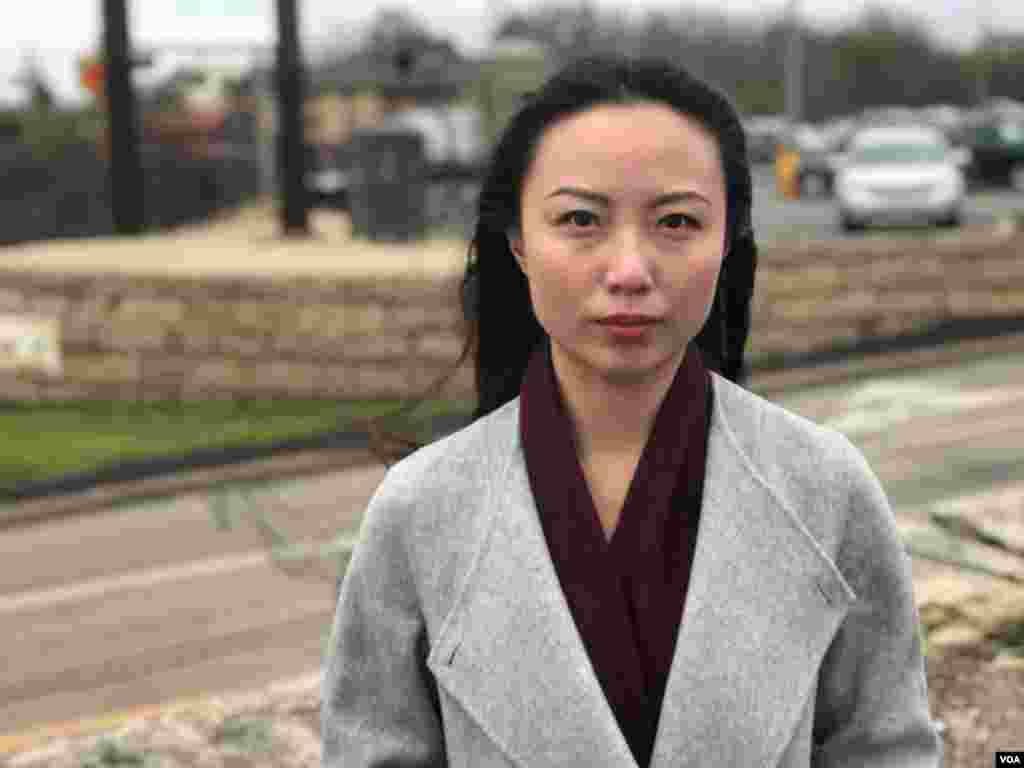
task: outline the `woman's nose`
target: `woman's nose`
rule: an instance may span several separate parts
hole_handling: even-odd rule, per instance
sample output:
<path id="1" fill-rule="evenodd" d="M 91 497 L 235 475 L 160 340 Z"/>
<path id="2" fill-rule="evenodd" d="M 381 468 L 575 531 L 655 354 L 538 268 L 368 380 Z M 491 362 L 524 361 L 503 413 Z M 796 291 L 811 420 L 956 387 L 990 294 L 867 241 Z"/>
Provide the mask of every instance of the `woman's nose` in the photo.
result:
<path id="1" fill-rule="evenodd" d="M 634 233 L 624 233 L 609 243 L 610 251 L 608 259 L 606 277 L 609 288 L 616 288 L 620 290 L 638 290 L 650 288 L 653 283 L 653 273 L 654 265 L 642 238 Z"/>

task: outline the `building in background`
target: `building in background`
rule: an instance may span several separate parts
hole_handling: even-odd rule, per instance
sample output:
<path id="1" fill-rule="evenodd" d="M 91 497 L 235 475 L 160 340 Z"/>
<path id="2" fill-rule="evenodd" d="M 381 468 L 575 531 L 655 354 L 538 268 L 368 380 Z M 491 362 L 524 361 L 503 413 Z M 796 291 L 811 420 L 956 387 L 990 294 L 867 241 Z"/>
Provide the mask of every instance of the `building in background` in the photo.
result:
<path id="1" fill-rule="evenodd" d="M 395 113 L 416 109 L 443 109 L 458 104 L 477 77 L 478 67 L 475 62 L 463 56 L 448 42 L 414 36 L 380 48 L 365 48 L 311 73 L 311 102 L 307 110 L 309 121 L 308 135 L 313 143 L 344 144 L 355 131 L 376 127 Z"/>

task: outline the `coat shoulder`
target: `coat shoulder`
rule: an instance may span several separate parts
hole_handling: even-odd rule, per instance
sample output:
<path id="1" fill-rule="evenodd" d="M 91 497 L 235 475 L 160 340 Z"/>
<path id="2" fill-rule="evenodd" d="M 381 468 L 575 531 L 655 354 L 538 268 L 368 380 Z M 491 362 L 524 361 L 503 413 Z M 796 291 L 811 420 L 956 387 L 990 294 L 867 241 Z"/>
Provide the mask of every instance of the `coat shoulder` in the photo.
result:
<path id="1" fill-rule="evenodd" d="M 453 433 L 421 448 L 390 467 L 368 507 L 364 524 L 364 538 L 391 542 L 388 549 L 401 552 L 411 568 L 428 616 L 443 616 L 489 529 L 493 512 L 492 494 L 502 487 L 502 481 L 518 448 L 518 403 L 517 399 Z"/>
<path id="2" fill-rule="evenodd" d="M 893 539 L 896 530 L 894 517 L 878 478 L 862 452 L 841 432 L 808 419 L 720 377 L 715 378 L 716 403 L 719 407 L 722 428 L 751 471 L 800 522 L 827 552 L 841 564 L 851 546 L 861 549 L 852 539 L 867 534 L 869 539 Z"/>
<path id="3" fill-rule="evenodd" d="M 483 417 L 442 438 L 420 448 L 393 465 L 388 473 L 392 481 L 425 494 L 441 492 L 448 493 L 461 486 L 485 482 L 496 472 L 502 472 L 518 444 L 518 397 Z"/>
<path id="4" fill-rule="evenodd" d="M 848 467 L 852 464 L 860 464 L 864 457 L 845 435 L 834 429 L 817 423 L 721 377 L 715 376 L 715 402 L 719 406 L 727 430 L 745 454 L 757 463 L 759 470 L 769 464 L 791 472 L 800 472 L 800 464 L 806 464 L 818 469 L 828 466 Z"/>

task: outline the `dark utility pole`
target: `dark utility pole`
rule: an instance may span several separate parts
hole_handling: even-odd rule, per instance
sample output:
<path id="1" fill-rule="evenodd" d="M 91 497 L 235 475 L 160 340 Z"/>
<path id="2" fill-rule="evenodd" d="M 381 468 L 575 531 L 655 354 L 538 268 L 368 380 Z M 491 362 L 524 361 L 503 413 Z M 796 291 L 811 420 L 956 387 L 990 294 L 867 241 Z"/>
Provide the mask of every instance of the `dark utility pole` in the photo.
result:
<path id="1" fill-rule="evenodd" d="M 995 49 L 992 38 L 992 15 L 991 0 L 978 3 L 978 11 L 979 41 L 975 47 L 976 75 L 976 97 L 978 106 L 984 107 L 990 97 L 990 82 L 992 70 L 992 57 Z"/>
<path id="2" fill-rule="evenodd" d="M 792 126 L 804 119 L 804 60 L 803 37 L 799 0 L 790 0 L 787 11 L 788 26 L 787 45 L 785 60 L 785 106 L 786 116 Z"/>
<path id="3" fill-rule="evenodd" d="M 108 106 L 111 203 L 116 234 L 131 235 L 142 233 L 145 224 L 143 193 L 144 182 L 139 145 L 139 133 L 137 119 L 137 108 L 132 82 L 132 63 L 126 0 L 103 0 L 103 60 L 105 64 L 106 93 Z"/>
<path id="4" fill-rule="evenodd" d="M 303 122 L 304 94 L 304 81 L 298 32 L 297 0 L 277 0 L 278 39 L 277 66 L 279 176 L 283 195 L 282 222 L 285 236 L 309 236 L 305 178 L 306 153 Z"/>

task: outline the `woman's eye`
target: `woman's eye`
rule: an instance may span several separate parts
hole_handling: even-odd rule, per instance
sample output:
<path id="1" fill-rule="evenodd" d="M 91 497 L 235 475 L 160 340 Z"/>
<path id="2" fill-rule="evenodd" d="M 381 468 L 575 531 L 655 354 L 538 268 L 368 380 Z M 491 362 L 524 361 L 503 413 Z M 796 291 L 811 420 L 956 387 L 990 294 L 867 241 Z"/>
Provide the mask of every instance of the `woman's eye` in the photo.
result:
<path id="1" fill-rule="evenodd" d="M 578 228 L 585 228 L 590 224 L 596 223 L 596 216 L 592 213 L 585 210 L 574 210 L 561 215 L 557 220 L 558 224 L 563 225 L 569 223 Z"/>
<path id="2" fill-rule="evenodd" d="M 665 216 L 661 221 L 671 229 L 696 228 L 700 228 L 700 222 L 693 217 L 682 213 L 676 213 Z"/>

